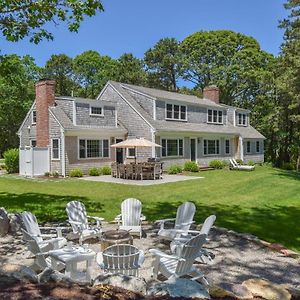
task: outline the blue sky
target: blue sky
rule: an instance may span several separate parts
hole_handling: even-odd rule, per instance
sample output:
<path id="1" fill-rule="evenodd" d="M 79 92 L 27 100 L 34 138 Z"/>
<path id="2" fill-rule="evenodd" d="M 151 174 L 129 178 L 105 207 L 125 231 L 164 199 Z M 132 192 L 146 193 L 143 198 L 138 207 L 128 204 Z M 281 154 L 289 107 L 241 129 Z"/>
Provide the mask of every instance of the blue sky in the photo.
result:
<path id="1" fill-rule="evenodd" d="M 101 54 L 117 58 L 125 52 L 131 52 L 136 56 L 142 58 L 145 51 L 154 45 L 160 38 L 169 37 L 174 37 L 180 41 L 196 31 L 205 30 L 227 29 L 240 32 L 252 36 L 257 39 L 263 49 L 274 54 L 278 54 L 283 32 L 277 28 L 279 20 L 284 18 L 287 13 L 283 7 L 284 0 L 164 0 L 103 0 L 105 11 L 92 18 L 88 18 L 83 22 L 78 34 L 68 32 L 65 26 L 61 25 L 57 27 L 50 26 L 55 36 L 55 40 L 50 42 L 44 41 L 37 45 L 29 43 L 28 39 L 15 43 L 5 41 L 3 37 L 0 37 L 0 48 L 1 54 L 17 53 L 19 55 L 29 54 L 35 58 L 37 64 L 42 66 L 52 54 L 64 53 L 72 57 L 87 50 L 96 50 Z"/>

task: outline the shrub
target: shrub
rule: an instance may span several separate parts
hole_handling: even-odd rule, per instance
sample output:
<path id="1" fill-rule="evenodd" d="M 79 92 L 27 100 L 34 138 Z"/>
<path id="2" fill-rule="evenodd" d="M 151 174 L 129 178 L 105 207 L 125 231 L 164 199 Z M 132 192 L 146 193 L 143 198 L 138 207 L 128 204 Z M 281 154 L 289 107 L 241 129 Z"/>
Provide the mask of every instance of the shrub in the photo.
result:
<path id="1" fill-rule="evenodd" d="M 76 169 L 72 169 L 69 174 L 70 177 L 83 177 L 83 171 L 79 168 L 74 168 Z"/>
<path id="2" fill-rule="evenodd" d="M 51 173 L 50 175 L 50 172 L 45 172 L 44 175 L 46 177 L 50 177 Z"/>
<path id="3" fill-rule="evenodd" d="M 223 169 L 224 167 L 224 163 L 220 160 L 213 160 L 209 162 L 209 167 L 211 167 L 215 169 Z"/>
<path id="4" fill-rule="evenodd" d="M 285 170 L 294 170 L 294 166 L 293 163 L 289 162 L 285 162 L 283 163 L 281 168 Z"/>
<path id="5" fill-rule="evenodd" d="M 89 170 L 89 175 L 92 176 L 99 176 L 101 174 L 101 170 L 98 168 L 94 167 L 90 169 Z"/>
<path id="6" fill-rule="evenodd" d="M 109 166 L 105 166 L 101 168 L 101 174 L 104 175 L 111 175 L 111 168 Z"/>
<path id="7" fill-rule="evenodd" d="M 168 170 L 168 174 L 177 174 L 182 172 L 182 167 L 178 165 L 172 165 Z"/>
<path id="8" fill-rule="evenodd" d="M 3 155 L 4 157 L 5 167 L 8 173 L 18 173 L 19 171 L 19 150 L 17 149 L 10 149 L 6 151 L 5 151 Z"/>
<path id="9" fill-rule="evenodd" d="M 230 164 L 228 160 L 222 160 L 222 162 L 224 167 L 228 167 Z"/>
<path id="10" fill-rule="evenodd" d="M 58 171 L 54 171 L 53 170 L 52 175 L 54 178 L 58 178 L 59 176 L 59 172 Z"/>
<path id="11" fill-rule="evenodd" d="M 184 166 L 184 170 L 187 171 L 194 172 L 198 172 L 199 170 L 197 163 L 194 161 L 189 161 L 185 162 Z"/>
<path id="12" fill-rule="evenodd" d="M 243 165 L 243 160 L 240 159 L 236 159 L 236 162 L 239 164 Z"/>
<path id="13" fill-rule="evenodd" d="M 254 166 L 255 164 L 256 163 L 252 160 L 249 160 L 248 163 L 249 166 Z"/>

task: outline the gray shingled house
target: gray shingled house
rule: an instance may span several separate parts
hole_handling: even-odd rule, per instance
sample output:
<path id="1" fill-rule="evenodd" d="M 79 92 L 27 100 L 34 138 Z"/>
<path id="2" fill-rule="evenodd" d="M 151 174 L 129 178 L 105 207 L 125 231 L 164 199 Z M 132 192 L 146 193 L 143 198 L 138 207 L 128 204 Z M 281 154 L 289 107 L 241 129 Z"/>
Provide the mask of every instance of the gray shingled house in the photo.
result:
<path id="1" fill-rule="evenodd" d="M 78 167 L 87 172 L 90 167 L 108 165 L 114 161 L 122 162 L 127 158 L 137 156 L 137 160 L 144 160 L 150 157 L 159 157 L 164 163 L 165 168 L 172 164 L 182 164 L 186 161 L 196 161 L 201 165 L 207 165 L 211 159 L 227 160 L 232 157 L 246 161 L 264 162 L 264 136 L 250 125 L 250 111 L 243 109 L 224 105 L 219 102 L 219 91 L 217 87 L 211 86 L 204 89 L 203 98 L 155 89 L 109 81 L 100 93 L 96 100 L 71 97 L 55 97 L 55 81 L 44 80 L 37 83 L 36 88 L 36 99 L 24 120 L 19 130 L 20 146 L 21 151 L 31 151 L 30 155 L 43 152 L 44 157 L 37 160 L 45 163 L 35 175 L 44 171 L 57 171 L 62 175 L 67 175 L 70 170 Z M 111 149 L 110 145 L 131 137 L 142 137 L 160 144 L 163 148 L 139 150 L 129 149 L 125 151 L 119 149 L 115 150 Z M 20 166 L 23 171 L 26 164 L 30 161 L 22 156 Z"/>

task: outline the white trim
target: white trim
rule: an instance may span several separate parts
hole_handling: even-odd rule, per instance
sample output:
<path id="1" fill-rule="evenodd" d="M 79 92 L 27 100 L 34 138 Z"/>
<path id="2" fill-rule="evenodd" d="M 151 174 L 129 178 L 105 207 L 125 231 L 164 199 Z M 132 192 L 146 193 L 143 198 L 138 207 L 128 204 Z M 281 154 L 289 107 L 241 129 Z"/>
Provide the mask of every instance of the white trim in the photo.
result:
<path id="1" fill-rule="evenodd" d="M 94 105 L 95 104 L 89 104 L 89 115 L 93 117 L 104 117 L 104 108 L 102 104 L 98 104 Z M 101 108 L 101 112 L 100 114 L 94 113 L 92 113 L 92 108 Z"/>
<path id="2" fill-rule="evenodd" d="M 172 137 L 160 137 L 160 144 L 162 147 L 162 140 L 165 139 L 166 141 L 166 156 L 164 156 L 162 155 L 162 151 L 163 147 L 159 148 L 162 150 L 160 152 L 161 158 L 184 158 L 185 150 L 185 141 L 184 137 L 180 138 Z M 167 140 L 177 140 L 178 144 L 177 145 L 177 153 L 179 153 L 179 140 L 182 140 L 182 155 L 168 156 L 167 154 L 168 150 L 167 143 L 168 145 Z"/>
<path id="3" fill-rule="evenodd" d="M 157 119 L 156 112 L 156 100 L 153 100 L 153 119 L 156 120 Z"/>
<path id="4" fill-rule="evenodd" d="M 203 156 L 207 157 L 212 156 L 220 156 L 221 154 L 221 140 L 217 138 L 203 138 Z M 210 154 L 206 153 L 208 154 L 205 154 L 205 142 L 204 143 L 205 139 L 207 142 L 208 140 L 212 141 L 216 141 L 214 142 L 218 141 L 219 143 L 219 153 Z M 208 143 L 207 146 L 207 150 L 206 152 L 208 152 Z M 217 150 L 216 146 L 216 142 L 215 145 L 215 147 Z"/>
<path id="5" fill-rule="evenodd" d="M 157 98 L 151 96 L 142 92 L 136 90 L 132 88 L 126 86 L 122 84 L 121 83 L 122 88 L 129 90 L 137 94 L 139 94 L 148 98 L 152 100 L 156 100 Z"/>
<path id="6" fill-rule="evenodd" d="M 51 138 L 51 160 L 54 161 L 59 161 L 61 160 L 60 155 L 61 157 L 61 152 L 60 148 L 61 146 L 61 142 L 60 138 L 54 137 L 55 138 Z M 58 158 L 54 158 L 53 155 L 53 140 L 58 140 Z"/>
<path id="7" fill-rule="evenodd" d="M 225 138 L 224 141 L 225 142 L 224 145 L 224 155 L 230 155 L 231 153 L 231 147 L 232 149 L 231 144 L 231 140 L 227 138 Z M 227 154 L 226 149 L 226 142 L 229 141 L 229 151 Z"/>
<path id="8" fill-rule="evenodd" d="M 22 123 L 17 132 L 18 135 L 20 135 L 22 129 L 25 124 L 31 113 L 31 112 L 35 106 L 36 105 L 36 101 L 34 101 L 26 115 Z"/>
<path id="9" fill-rule="evenodd" d="M 61 157 L 62 158 L 61 161 L 61 166 L 62 176 L 65 177 L 66 177 L 66 167 L 65 162 L 66 164 L 65 159 L 65 139 L 64 130 L 61 128 Z"/>
<path id="10" fill-rule="evenodd" d="M 209 124 L 213 124 L 224 125 L 224 110 L 220 109 L 215 109 L 207 108 L 207 123 Z M 209 121 L 208 118 L 208 111 L 211 110 L 212 112 L 212 121 Z M 217 111 L 217 118 L 217 122 L 215 122 L 213 121 L 214 115 L 214 111 Z M 219 119 L 219 114 L 220 110 L 222 113 L 222 122 L 220 122 L 218 121 Z"/>
<path id="11" fill-rule="evenodd" d="M 77 119 L 76 108 L 76 103 L 77 102 L 73 101 L 73 123 L 76 127 L 77 123 Z"/>
<path id="12" fill-rule="evenodd" d="M 126 158 L 133 158 L 137 157 L 137 149 L 134 147 L 130 147 L 132 148 L 126 148 Z M 135 151 L 135 156 L 130 156 L 129 153 L 129 149 L 134 149 Z"/>
<path id="13" fill-rule="evenodd" d="M 198 156 L 198 139 L 197 137 L 193 137 L 191 138 L 190 136 L 190 141 L 193 140 L 195 140 L 195 162 L 197 162 Z M 191 155 L 191 142 L 190 145 L 190 159 L 192 162 Z"/>
<path id="14" fill-rule="evenodd" d="M 233 109 L 233 124 L 235 128 L 236 125 L 236 109 Z"/>
<path id="15" fill-rule="evenodd" d="M 151 129 L 151 140 L 154 144 L 155 142 L 155 131 Z M 151 150 L 152 154 L 151 152 L 152 156 L 152 158 L 155 158 L 156 156 L 156 150 L 154 145 Z"/>
<path id="16" fill-rule="evenodd" d="M 247 139 L 246 144 L 246 154 L 251 154 L 251 141 L 248 141 Z M 248 142 L 250 146 L 250 151 L 248 151 Z"/>
<path id="17" fill-rule="evenodd" d="M 247 113 L 242 113 L 238 112 L 237 115 L 237 126 L 243 127 L 247 127 L 248 125 L 248 117 Z M 245 124 L 243 124 L 243 116 L 242 118 L 242 122 L 240 125 L 239 120 L 239 115 L 245 116 Z"/>
<path id="18" fill-rule="evenodd" d="M 261 144 L 259 140 L 258 139 L 255 143 L 255 153 L 257 154 L 261 153 L 260 148 L 261 150 Z M 257 142 L 259 145 L 259 151 L 257 151 Z"/>
<path id="19" fill-rule="evenodd" d="M 155 129 L 151 124 L 150 122 L 146 120 L 138 110 L 132 106 L 124 96 L 109 82 L 108 81 L 108 85 L 110 85 L 113 90 L 130 106 L 143 120 L 147 123 L 149 127 L 155 130 Z M 106 88 L 105 86 L 104 88 Z"/>
<path id="20" fill-rule="evenodd" d="M 243 139 L 240 135 L 239 137 L 240 151 L 240 158 L 243 162 L 244 158 L 244 150 Z"/>
<path id="21" fill-rule="evenodd" d="M 60 126 L 60 127 L 64 129 L 64 127 L 62 125 L 53 113 L 50 108 L 49 106 L 48 110 L 49 112 L 56 121 Z"/>
<path id="22" fill-rule="evenodd" d="M 36 120 L 35 123 L 33 119 L 34 117 L 33 115 L 35 111 L 35 118 L 37 121 L 37 113 L 36 109 L 33 109 L 31 112 L 31 125 L 36 125 Z"/>
<path id="23" fill-rule="evenodd" d="M 178 104 L 173 102 L 168 101 L 166 102 L 165 103 L 165 120 L 179 121 L 186 122 L 187 122 L 187 105 Z M 174 118 L 174 105 L 180 106 L 179 107 L 179 116 L 180 118 L 178 119 Z M 172 105 L 172 118 L 168 118 L 167 115 L 167 105 Z M 182 106 L 185 107 L 185 119 L 181 119 L 181 108 Z"/>
<path id="24" fill-rule="evenodd" d="M 111 143 L 110 141 L 111 137 L 105 138 L 97 138 L 83 137 L 79 137 L 78 135 L 77 140 L 77 159 L 80 160 L 91 160 L 100 159 L 98 160 L 106 159 L 110 159 L 111 157 L 111 146 L 110 148 Z M 101 141 L 102 151 L 102 156 L 96 157 L 87 157 L 87 140 L 94 140 Z M 80 140 L 85 140 L 85 158 L 81 158 L 80 155 Z M 104 153 L 103 148 L 103 140 L 108 140 L 108 157 L 104 157 L 103 154 Z"/>
<path id="25" fill-rule="evenodd" d="M 37 138 L 29 138 L 30 146 L 30 147 L 34 148 L 34 146 L 32 144 L 33 141 L 37 142 L 36 139 Z M 36 147 L 36 146 L 35 145 L 35 147 Z"/>

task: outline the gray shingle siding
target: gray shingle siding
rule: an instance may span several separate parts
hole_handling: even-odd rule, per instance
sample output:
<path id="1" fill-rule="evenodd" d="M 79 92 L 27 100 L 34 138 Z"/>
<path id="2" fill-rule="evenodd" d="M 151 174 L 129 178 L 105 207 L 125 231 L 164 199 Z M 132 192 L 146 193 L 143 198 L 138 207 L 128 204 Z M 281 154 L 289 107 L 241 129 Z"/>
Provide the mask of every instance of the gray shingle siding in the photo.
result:
<path id="1" fill-rule="evenodd" d="M 115 118 L 115 107 L 109 106 L 105 106 L 104 104 L 103 111 L 104 109 L 103 116 L 91 116 L 90 113 L 90 105 L 86 103 L 76 103 L 76 125 L 95 126 L 115 127 L 116 123 Z"/>
<path id="2" fill-rule="evenodd" d="M 143 109 L 153 118 L 153 112 L 154 100 L 150 99 L 150 98 L 137 93 L 135 93 L 129 90 L 126 91 L 136 100 L 136 101 L 142 108 Z"/>
<path id="3" fill-rule="evenodd" d="M 55 101 L 58 106 L 62 109 L 72 122 L 73 122 L 73 109 L 74 101 L 70 100 L 62 100 L 56 99 Z"/>

